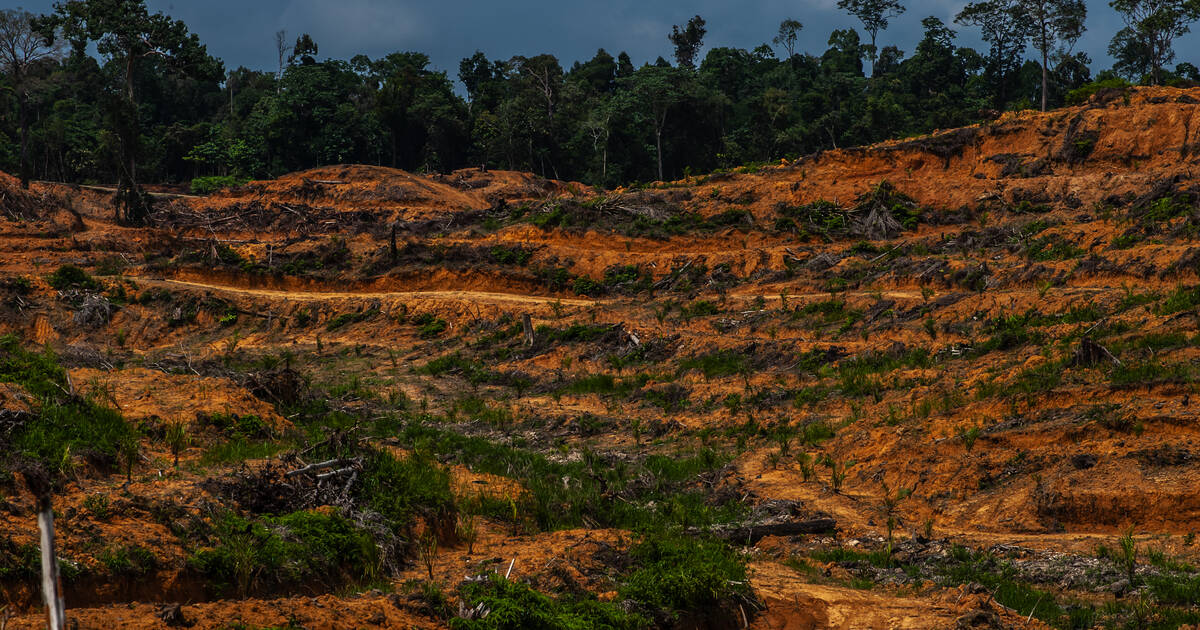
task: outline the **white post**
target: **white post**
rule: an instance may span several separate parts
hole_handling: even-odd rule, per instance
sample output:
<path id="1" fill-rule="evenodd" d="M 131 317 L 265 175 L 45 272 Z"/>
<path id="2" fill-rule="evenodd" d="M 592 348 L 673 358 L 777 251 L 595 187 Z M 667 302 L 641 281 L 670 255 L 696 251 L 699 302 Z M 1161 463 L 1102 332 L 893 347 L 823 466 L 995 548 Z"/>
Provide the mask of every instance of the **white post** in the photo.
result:
<path id="1" fill-rule="evenodd" d="M 38 502 L 39 507 L 38 522 L 40 537 L 42 576 L 42 589 L 47 608 L 48 626 L 49 630 L 65 630 L 65 604 L 62 594 L 55 548 L 55 542 L 53 513 L 49 497 L 39 497 Z"/>

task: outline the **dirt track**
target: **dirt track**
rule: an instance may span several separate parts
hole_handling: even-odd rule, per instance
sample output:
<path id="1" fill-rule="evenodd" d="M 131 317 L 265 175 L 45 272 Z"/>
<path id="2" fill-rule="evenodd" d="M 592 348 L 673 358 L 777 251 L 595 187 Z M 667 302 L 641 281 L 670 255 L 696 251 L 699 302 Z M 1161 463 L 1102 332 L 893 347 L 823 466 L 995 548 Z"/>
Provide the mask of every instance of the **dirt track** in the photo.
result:
<path id="1" fill-rule="evenodd" d="M 256 296 L 283 300 L 312 301 L 343 299 L 376 299 L 401 298 L 458 300 L 487 303 L 502 303 L 547 304 L 560 303 L 566 306 L 577 306 L 584 307 L 596 305 L 598 301 L 573 298 L 557 298 L 551 297 L 475 291 L 427 291 L 355 292 L 287 290 L 259 289 L 232 286 L 219 284 L 169 279 L 155 279 L 138 277 L 136 281 L 147 286 L 188 288 L 241 295 Z"/>

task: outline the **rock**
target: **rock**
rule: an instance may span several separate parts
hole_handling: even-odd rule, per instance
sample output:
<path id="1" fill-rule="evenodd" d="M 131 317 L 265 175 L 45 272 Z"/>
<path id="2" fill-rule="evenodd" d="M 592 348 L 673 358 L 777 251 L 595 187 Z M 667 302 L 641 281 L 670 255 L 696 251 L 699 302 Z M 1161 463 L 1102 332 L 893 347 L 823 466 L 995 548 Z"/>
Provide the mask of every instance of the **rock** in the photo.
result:
<path id="1" fill-rule="evenodd" d="M 158 612 L 158 616 L 168 627 L 190 627 L 195 624 L 195 620 L 188 620 L 185 616 L 179 603 L 163 605 Z"/>
<path id="2" fill-rule="evenodd" d="M 1112 592 L 1115 597 L 1121 597 L 1128 591 L 1131 585 L 1130 581 L 1127 579 L 1121 579 L 1109 586 L 1109 591 Z"/>

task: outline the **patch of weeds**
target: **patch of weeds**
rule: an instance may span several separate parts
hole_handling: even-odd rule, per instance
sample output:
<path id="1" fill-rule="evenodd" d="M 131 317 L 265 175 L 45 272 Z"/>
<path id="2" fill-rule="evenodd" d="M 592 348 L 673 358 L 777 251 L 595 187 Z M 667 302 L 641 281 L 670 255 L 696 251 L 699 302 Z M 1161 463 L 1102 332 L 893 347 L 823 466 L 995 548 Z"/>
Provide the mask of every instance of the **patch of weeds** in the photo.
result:
<path id="1" fill-rule="evenodd" d="M 16 544 L 9 536 L 0 537 L 0 580 L 25 580 L 35 578 L 41 574 L 40 566 L 40 551 L 37 543 L 29 543 L 21 545 Z"/>
<path id="2" fill-rule="evenodd" d="M 314 582 L 332 586 L 372 578 L 378 573 L 379 560 L 374 540 L 370 534 L 356 527 L 342 516 L 314 511 L 301 511 L 282 516 L 250 520 L 228 511 L 217 518 L 208 541 L 191 555 L 188 565 L 207 578 L 216 591 L 223 592 L 234 586 L 240 595 Z"/>
<path id="3" fill-rule="evenodd" d="M 1037 589 L 1017 579 L 1017 570 L 1011 563 L 1003 561 L 986 552 L 976 552 L 956 545 L 951 551 L 951 558 L 954 562 L 940 570 L 939 581 L 945 584 L 961 584 L 978 583 L 987 588 L 998 602 L 1015 610 L 1020 616 L 1031 616 L 1052 625 L 1061 627 L 1063 620 L 1070 617 L 1052 593 Z"/>
<path id="4" fill-rule="evenodd" d="M 456 410 L 465 414 L 473 421 L 480 421 L 495 426 L 504 426 L 511 425 L 514 420 L 510 411 L 502 407 L 490 407 L 484 399 L 474 396 L 457 400 L 454 405 Z"/>
<path id="5" fill-rule="evenodd" d="M 494 262 L 505 265 L 525 266 L 532 257 L 533 253 L 532 249 L 520 247 L 515 247 L 495 246 L 489 251 Z"/>
<path id="6" fill-rule="evenodd" d="M 158 560 L 154 555 L 152 551 L 139 545 L 122 545 L 107 547 L 97 555 L 97 559 L 104 565 L 110 574 L 118 576 L 142 576 L 154 571 L 158 566 Z"/>
<path id="7" fill-rule="evenodd" d="M 486 383 L 503 384 L 507 382 L 506 375 L 489 369 L 482 364 L 467 358 L 456 352 L 452 354 L 433 359 L 420 369 L 420 372 L 434 376 L 453 374 L 459 375 L 475 386 Z"/>
<path id="8" fill-rule="evenodd" d="M 599 324 L 573 324 L 565 328 L 560 329 L 547 326 L 539 326 L 535 331 L 535 337 L 544 340 L 549 343 L 570 343 L 595 341 L 614 329 L 611 325 Z"/>
<path id="9" fill-rule="evenodd" d="M 1173 364 L 1160 363 L 1151 359 L 1137 362 L 1126 362 L 1113 367 L 1109 373 L 1109 382 L 1116 387 L 1133 387 L 1169 383 L 1187 383 L 1193 381 L 1193 371 L 1190 365 L 1181 363 Z"/>
<path id="10" fill-rule="evenodd" d="M 664 527 L 668 525 L 699 526 L 736 520 L 745 508 L 736 498 L 714 504 L 708 493 L 694 486 L 694 481 L 701 475 L 725 465 L 730 457 L 707 448 L 673 455 L 653 455 L 634 461 L 607 457 L 585 449 L 580 461 L 551 461 L 543 454 L 513 446 L 501 444 L 490 438 L 466 436 L 411 421 L 397 434 L 402 443 L 420 452 L 434 453 L 448 461 L 464 465 L 476 471 L 506 476 L 520 483 L 525 491 L 511 502 L 483 501 L 478 507 L 480 513 L 513 523 L 514 530 L 531 524 L 544 531 L 581 526 L 616 527 L 633 530 Z"/>
<path id="11" fill-rule="evenodd" d="M 40 401 L 39 412 L 34 419 L 15 428 L 7 438 L 0 438 L 0 447 L 10 454 L 21 455 L 41 461 L 53 472 L 60 472 L 72 465 L 71 460 L 74 454 L 95 454 L 97 463 L 112 465 L 115 461 L 119 446 L 137 440 L 137 432 L 128 425 L 117 411 L 99 405 L 87 398 L 69 395 L 70 388 L 65 371 L 49 349 L 36 353 L 25 350 L 14 335 L 0 336 L 0 381 L 17 384 Z"/>
<path id="12" fill-rule="evenodd" d="M 725 377 L 748 373 L 749 366 L 744 354 L 731 350 L 720 350 L 712 353 L 686 359 L 680 361 L 678 370 L 680 374 L 694 370 L 701 371 L 707 379 Z"/>
<path id="13" fill-rule="evenodd" d="M 526 584 L 510 581 L 495 573 L 486 581 L 465 584 L 459 591 L 468 608 L 481 607 L 489 611 L 487 615 L 477 619 L 457 618 L 450 620 L 452 630 L 515 630 L 534 629 L 607 630 L 634 630 L 649 627 L 649 621 L 635 613 L 626 612 L 619 605 L 600 601 L 588 596 L 567 596 L 552 598 L 536 591 Z"/>
<path id="14" fill-rule="evenodd" d="M 593 375 L 585 376 L 571 383 L 564 390 L 575 395 L 589 394 L 614 395 L 626 396 L 636 389 L 645 385 L 650 379 L 649 375 L 640 375 L 626 379 L 618 379 L 610 374 L 595 374 Z"/>
<path id="15" fill-rule="evenodd" d="M 1030 241 L 1025 248 L 1025 256 L 1032 261 L 1052 261 L 1079 258 L 1088 252 L 1058 235 L 1050 235 Z"/>
<path id="16" fill-rule="evenodd" d="M 1156 312 L 1161 315 L 1169 315 L 1188 310 L 1193 310 L 1200 306 L 1200 286 L 1189 287 L 1179 286 L 1170 294 L 1166 298 L 1157 308 Z"/>
<path id="17" fill-rule="evenodd" d="M 646 538 L 630 550 L 630 556 L 638 567 L 625 581 L 619 592 L 621 596 L 653 609 L 674 613 L 707 609 L 733 597 L 750 597 L 745 563 L 739 555 L 724 543 L 692 537 L 660 535 Z"/>
<path id="18" fill-rule="evenodd" d="M 716 303 L 706 300 L 698 300 L 680 308 L 680 315 L 684 320 L 688 320 L 696 318 L 716 315 L 720 313 L 720 310 Z"/>
<path id="19" fill-rule="evenodd" d="M 428 339 L 440 336 L 448 327 L 446 320 L 437 317 L 430 313 L 424 313 L 412 318 L 412 323 L 418 327 L 418 333 L 420 337 Z"/>
<path id="20" fill-rule="evenodd" d="M 372 308 L 366 311 L 351 313 L 342 313 L 330 319 L 326 325 L 326 330 L 331 332 L 339 329 L 347 325 L 364 321 L 374 317 L 379 313 L 379 308 Z"/>

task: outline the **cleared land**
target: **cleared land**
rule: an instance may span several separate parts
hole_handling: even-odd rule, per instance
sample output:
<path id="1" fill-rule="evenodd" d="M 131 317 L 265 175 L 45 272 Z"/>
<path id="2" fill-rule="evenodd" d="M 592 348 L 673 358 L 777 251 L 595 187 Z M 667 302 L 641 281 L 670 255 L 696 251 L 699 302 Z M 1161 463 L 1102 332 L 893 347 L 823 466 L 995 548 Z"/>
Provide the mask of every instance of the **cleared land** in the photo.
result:
<path id="1" fill-rule="evenodd" d="M 1171 627 L 1200 622 L 1200 553 L 1193 541 L 1200 510 L 1196 381 L 1200 371 L 1200 183 L 1200 91 L 1148 89 L 1098 94 L 1089 105 L 1042 114 L 1009 114 L 988 125 L 633 189 L 598 191 L 519 173 L 464 171 L 432 178 L 367 166 L 325 167 L 207 197 L 161 200 L 151 229 L 116 226 L 103 192 L 42 185 L 25 194 L 4 176 L 0 252 L 0 438 L 5 467 L 0 479 L 0 586 L 10 629 L 39 626 L 34 509 L 20 470 L 35 463 L 53 474 L 69 614 L 85 626 L 159 627 L 175 618 L 161 606 L 175 601 L 198 627 L 643 627 L 720 628 Z"/>

